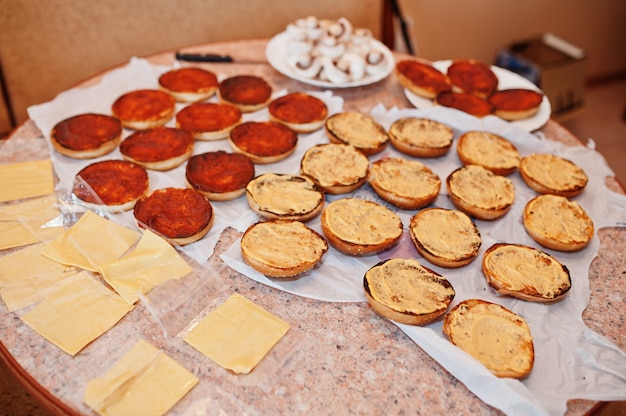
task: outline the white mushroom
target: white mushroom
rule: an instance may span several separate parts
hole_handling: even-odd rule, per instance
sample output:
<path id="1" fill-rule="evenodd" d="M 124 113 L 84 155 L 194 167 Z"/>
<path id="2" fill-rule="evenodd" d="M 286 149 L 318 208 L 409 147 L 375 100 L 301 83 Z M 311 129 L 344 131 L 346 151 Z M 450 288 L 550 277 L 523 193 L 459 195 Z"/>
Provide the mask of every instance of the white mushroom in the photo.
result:
<path id="1" fill-rule="evenodd" d="M 354 31 L 350 40 L 355 45 L 369 45 L 369 43 L 373 37 L 371 30 L 364 28 L 358 28 L 354 30 Z"/>
<path id="2" fill-rule="evenodd" d="M 365 58 L 366 64 L 366 73 L 370 75 L 377 75 L 385 71 L 387 65 L 384 54 L 379 50 L 375 48 L 372 48 Z"/>
<path id="3" fill-rule="evenodd" d="M 306 40 L 298 40 L 292 39 L 287 41 L 287 56 L 300 56 L 312 53 L 313 47 L 313 42 Z"/>
<path id="4" fill-rule="evenodd" d="M 292 69 L 297 76 L 303 77 L 309 79 L 315 78 L 319 75 L 322 68 L 322 65 L 319 58 L 316 58 L 309 55 L 300 57 L 297 61 L 295 61 Z"/>
<path id="5" fill-rule="evenodd" d="M 314 55 L 315 54 L 319 56 L 333 59 L 337 59 L 344 53 L 346 49 L 346 45 L 342 43 L 338 43 L 333 37 L 324 36 L 320 41 L 315 49 Z"/>
<path id="6" fill-rule="evenodd" d="M 351 23 L 347 18 L 343 17 L 342 17 L 337 20 L 337 24 L 341 27 L 341 31 L 339 36 L 338 37 L 339 42 L 346 42 L 351 39 L 353 30 L 353 27 Z"/>
<path id="7" fill-rule="evenodd" d="M 350 81 L 350 78 L 347 72 L 343 71 L 335 65 L 332 59 L 326 57 L 322 57 L 321 60 L 322 68 L 324 75 L 330 82 L 335 83 L 345 83 Z"/>
<path id="8" fill-rule="evenodd" d="M 365 76 L 366 70 L 366 65 L 364 57 L 360 55 L 353 53 L 346 53 L 341 57 L 336 66 L 341 70 L 347 73 L 352 81 L 356 81 L 361 80 Z"/>

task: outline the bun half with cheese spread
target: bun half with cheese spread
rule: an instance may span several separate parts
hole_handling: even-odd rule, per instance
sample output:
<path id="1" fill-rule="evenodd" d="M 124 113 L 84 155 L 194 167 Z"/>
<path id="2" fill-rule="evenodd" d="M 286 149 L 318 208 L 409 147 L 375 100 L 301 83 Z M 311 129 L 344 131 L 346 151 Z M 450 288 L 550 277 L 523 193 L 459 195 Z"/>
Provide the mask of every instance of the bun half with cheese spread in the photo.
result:
<path id="1" fill-rule="evenodd" d="M 554 155 L 546 154 L 539 154 L 535 153 L 524 157 L 520 160 L 519 170 L 521 177 L 528 186 L 539 194 L 553 194 L 571 198 L 578 195 L 583 192 L 588 182 L 588 178 L 584 170 L 569 160 Z"/>
<path id="2" fill-rule="evenodd" d="M 554 257 L 533 247 L 515 244 L 495 244 L 488 249 L 483 256 L 482 263 L 482 270 L 490 286 L 494 288 L 498 293 L 529 301 L 542 302 L 554 302 L 562 299 L 569 293 L 571 286 L 571 279 L 569 270 Z"/>
<path id="3" fill-rule="evenodd" d="M 246 198 L 249 205 L 256 213 L 267 219 L 284 219 L 297 220 L 305 222 L 317 217 L 323 210 L 325 201 L 324 194 L 310 178 L 298 175 L 266 173 L 250 181 L 246 187 Z"/>
<path id="4" fill-rule="evenodd" d="M 366 182 L 369 169 L 369 160 L 367 156 L 353 146 L 345 144 L 328 143 L 314 146 L 306 151 L 301 160 L 300 168 L 302 174 L 310 177 L 326 194 L 343 194 L 351 192 L 359 188 Z"/>
<path id="5" fill-rule="evenodd" d="M 249 227 L 243 234 L 240 245 L 243 261 L 257 271 L 269 277 L 294 279 L 316 266 L 328 249 L 328 245 L 325 239 L 318 233 L 299 221 L 293 220 L 269 220 L 256 223 Z"/>
<path id="6" fill-rule="evenodd" d="M 454 134 L 452 128 L 442 123 L 426 118 L 407 117 L 396 120 L 391 126 L 389 130 L 390 144 L 399 151 L 410 156 L 424 158 L 430 158 L 439 157 L 447 154 L 452 145 Z"/>
<path id="7" fill-rule="evenodd" d="M 429 208 L 420 211 L 411 218 L 409 229 L 410 236 L 418 252 L 430 262 L 441 267 L 454 268 L 465 266 L 475 259 L 482 243 L 480 232 L 469 216 L 460 211 L 441 208 Z"/>
<path id="8" fill-rule="evenodd" d="M 515 378 L 519 379 L 528 376 L 532 370 L 534 363 L 534 347 L 533 338 L 529 327 L 525 320 L 520 316 L 498 304 L 476 299 L 468 299 L 455 306 L 444 316 L 443 331 L 452 343 L 469 354 L 482 364 L 497 377 Z"/>
<path id="9" fill-rule="evenodd" d="M 368 176 L 368 182 L 379 197 L 401 209 L 418 209 L 434 202 L 438 195 L 441 187 L 441 181 L 437 175 L 421 162 L 400 158 L 383 158 L 372 163 Z"/>
<path id="10" fill-rule="evenodd" d="M 526 204 L 523 215 L 524 226 L 529 235 L 537 242 L 547 248 L 560 251 L 569 252 L 580 250 L 588 245 L 594 234 L 594 225 L 592 220 L 585 211 L 576 201 L 572 201 L 565 197 L 547 194 L 533 198 Z"/>
<path id="11" fill-rule="evenodd" d="M 386 147 L 389 137 L 383 126 L 370 116 L 365 114 L 353 111 L 345 111 L 347 112 L 338 113 L 326 119 L 325 126 L 326 134 L 331 142 L 352 145 L 361 151 L 366 155 L 371 155 L 379 153 Z"/>
<path id="12" fill-rule="evenodd" d="M 424 325 L 432 322 L 443 315 L 448 309 L 455 295 L 455 291 L 449 281 L 437 273 L 423 266 L 415 259 L 392 258 L 381 262 L 372 267 L 365 274 L 363 283 L 366 297 L 372 308 L 380 315 L 399 323 L 410 325 Z"/>
<path id="13" fill-rule="evenodd" d="M 513 204 L 515 197 L 515 189 L 513 181 L 506 177 L 498 175 L 480 165 L 468 165 L 457 169 L 450 174 L 446 180 L 447 189 L 451 200 L 458 209 L 478 219 L 489 220 L 500 218 L 508 212 Z"/>
<path id="14" fill-rule="evenodd" d="M 457 152 L 461 162 L 465 165 L 473 164 L 482 166 L 499 175 L 506 176 L 513 173 L 519 166 L 521 157 L 517 149 L 510 141 L 499 135 L 490 132 L 482 131 L 469 131 L 460 136 L 457 146 Z"/>
<path id="15" fill-rule="evenodd" d="M 321 219 L 322 231 L 332 246 L 344 254 L 357 256 L 373 254 L 390 248 L 400 240 L 403 230 L 402 222 L 398 215 L 387 208 L 375 202 L 354 198 L 342 198 L 334 201 L 327 205 L 322 214 Z"/>

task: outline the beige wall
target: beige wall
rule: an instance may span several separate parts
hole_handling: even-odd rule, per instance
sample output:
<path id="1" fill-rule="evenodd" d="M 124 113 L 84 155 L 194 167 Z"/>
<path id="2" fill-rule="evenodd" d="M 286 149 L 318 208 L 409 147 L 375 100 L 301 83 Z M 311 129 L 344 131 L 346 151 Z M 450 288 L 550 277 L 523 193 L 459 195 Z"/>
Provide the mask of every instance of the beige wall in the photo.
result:
<path id="1" fill-rule="evenodd" d="M 588 78 L 604 77 L 626 72 L 626 0 L 524 0 L 520 1 L 504 0 L 400 0 L 401 7 L 408 19 L 417 54 L 431 60 L 458 58 L 472 58 L 492 62 L 498 50 L 511 42 L 550 32 L 585 50 L 587 54 L 586 71 Z"/>

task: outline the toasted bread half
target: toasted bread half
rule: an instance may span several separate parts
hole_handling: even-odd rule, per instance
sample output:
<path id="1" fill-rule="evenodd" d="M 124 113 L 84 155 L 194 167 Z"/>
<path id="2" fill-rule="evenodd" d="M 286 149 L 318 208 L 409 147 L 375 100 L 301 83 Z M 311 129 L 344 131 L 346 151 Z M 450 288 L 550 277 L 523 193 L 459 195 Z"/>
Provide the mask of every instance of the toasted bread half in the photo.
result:
<path id="1" fill-rule="evenodd" d="M 201 68 L 191 67 L 187 67 L 170 70 L 164 73 L 158 78 L 159 87 L 173 96 L 179 102 L 196 102 L 208 99 L 216 93 L 218 85 L 217 76 L 212 72 Z"/>
<path id="2" fill-rule="evenodd" d="M 493 105 L 495 115 L 505 120 L 516 120 L 525 119 L 534 116 L 539 111 L 543 98 L 543 94 L 538 91 L 527 89 L 515 88 L 496 91 L 488 98 L 489 102 Z"/>
<path id="3" fill-rule="evenodd" d="M 116 99 L 112 106 L 112 112 L 114 116 L 118 118 L 124 127 L 136 130 L 140 130 L 163 126 L 174 116 L 176 100 L 173 96 L 162 90 L 143 89 L 127 92 Z"/>
<path id="4" fill-rule="evenodd" d="M 121 141 L 122 133 L 122 125 L 118 119 L 114 117 L 102 114 L 87 113 L 78 115 L 65 119 L 58 123 L 52 128 L 50 137 L 52 145 L 56 151 L 66 156 L 77 159 L 90 159 L 105 155 L 115 150 Z"/>
<path id="5" fill-rule="evenodd" d="M 329 248 L 325 239 L 318 233 L 301 222 L 294 220 L 270 220 L 254 224 L 245 231 L 240 244 L 243 261 L 259 272 L 269 277 L 285 279 L 293 279 L 301 277 L 303 273 L 315 267 L 320 261 Z"/>
<path id="6" fill-rule="evenodd" d="M 142 197 L 134 206 L 133 213 L 139 227 L 144 228 L 149 228 L 171 243 L 182 246 L 198 241 L 208 233 L 213 224 L 214 220 L 212 205 L 202 194 L 190 188 L 162 188 L 154 191 L 149 195 Z"/>
<path id="7" fill-rule="evenodd" d="M 458 92 L 474 95 L 483 99 L 486 99 L 494 93 L 498 87 L 499 81 L 497 77 L 489 65 L 479 61 L 471 59 L 454 60 L 447 68 L 447 74 L 454 90 Z"/>
<path id="8" fill-rule="evenodd" d="M 479 229 L 466 214 L 460 211 L 441 208 L 428 208 L 420 211 L 411 218 L 409 229 L 410 236 L 418 252 L 428 261 L 438 266 L 450 268 L 457 268 L 467 265 L 477 257 L 482 241 Z"/>
<path id="9" fill-rule="evenodd" d="M 246 187 L 246 198 L 250 208 L 266 219 L 287 219 L 307 222 L 321 214 L 325 201 L 324 194 L 309 177 L 297 175 L 267 173 L 261 175 L 250 181 Z"/>
<path id="10" fill-rule="evenodd" d="M 294 92 L 277 98 L 271 101 L 268 106 L 269 115 L 271 120 L 285 125 L 296 132 L 301 133 L 310 133 L 323 127 L 326 118 L 328 114 L 328 109 L 325 103 L 320 99 L 309 94 L 298 92 Z"/>
<path id="11" fill-rule="evenodd" d="M 556 195 L 546 194 L 531 199 L 525 206 L 523 217 L 524 226 L 529 235 L 542 246 L 555 250 L 568 252 L 580 250 L 587 246 L 593 237 L 594 233 L 594 225 L 592 220 L 578 202 L 569 200 L 568 198 Z"/>
<path id="12" fill-rule="evenodd" d="M 533 247 L 516 244 L 506 244 L 500 243 L 492 245 L 484 254 L 482 260 L 482 270 L 490 286 L 494 288 L 498 293 L 530 301 L 541 302 L 553 302 L 561 300 L 569 293 L 571 286 L 571 279 L 569 270 L 554 257 Z"/>
<path id="13" fill-rule="evenodd" d="M 365 273 L 363 282 L 365 294 L 372 308 L 380 315 L 397 322 L 409 325 L 424 325 L 432 322 L 442 316 L 447 310 L 455 296 L 455 292 L 450 282 L 439 274 L 423 266 L 415 259 L 392 258 L 381 262 L 372 267 Z"/>
<path id="14" fill-rule="evenodd" d="M 395 73 L 401 85 L 417 95 L 425 98 L 434 99 L 441 91 L 447 91 L 451 89 L 451 84 L 448 76 L 437 69 L 428 63 L 420 62 L 416 60 L 402 60 L 396 63 Z"/>
<path id="15" fill-rule="evenodd" d="M 158 127 L 150 129 L 135 131 L 121 142 L 119 149 L 123 158 L 151 170 L 164 171 L 172 169 L 180 165 L 190 158 L 193 152 L 194 146 L 194 140 L 191 134 L 185 130 L 166 127 Z"/>
<path id="16" fill-rule="evenodd" d="M 402 222 L 397 214 L 385 207 L 375 202 L 354 198 L 342 198 L 329 203 L 322 213 L 321 219 L 322 231 L 332 246 L 344 254 L 357 256 L 373 254 L 390 248 L 400 240 L 403 230 Z"/>
<path id="17" fill-rule="evenodd" d="M 410 156 L 422 158 L 430 158 L 439 157 L 447 154 L 452 145 L 454 134 L 452 128 L 442 123 L 427 118 L 407 117 L 396 120 L 391 126 L 388 131 L 390 142 L 394 148 L 401 152 Z"/>
<path id="18" fill-rule="evenodd" d="M 333 115 L 326 119 L 325 126 L 326 134 L 331 142 L 351 145 L 362 151 L 365 155 L 371 155 L 379 153 L 386 147 L 389 137 L 386 130 L 382 125 L 369 115 L 354 111 L 347 111 Z"/>
<path id="19" fill-rule="evenodd" d="M 386 201 L 402 209 L 418 209 L 432 203 L 438 196 L 441 186 L 441 181 L 437 175 L 421 162 L 400 158 L 389 158 L 385 157 L 372 163 L 368 176 L 368 181 L 377 195 Z"/>
<path id="20" fill-rule="evenodd" d="M 513 173 L 518 168 L 521 157 L 516 147 L 509 141 L 503 137 L 494 133 L 483 131 L 469 131 L 460 136 L 457 146 L 457 152 L 461 162 L 465 165 L 473 164 L 482 166 L 499 175 L 506 176 Z"/>
<path id="21" fill-rule="evenodd" d="M 514 378 L 518 379 L 526 377 L 531 373 L 534 363 L 534 344 L 529 326 L 523 318 L 500 305 L 482 300 L 476 299 L 468 299 L 453 307 L 444 318 L 443 331 L 452 343 L 472 356 L 481 363 L 497 377 Z"/>
<path id="22" fill-rule="evenodd" d="M 306 151 L 301 160 L 300 168 L 302 174 L 310 177 L 326 194 L 343 194 L 354 191 L 363 185 L 366 181 L 369 170 L 369 160 L 367 156 L 353 146 L 344 144 L 327 143 L 314 146 Z"/>
<path id="23" fill-rule="evenodd" d="M 532 189 L 540 194 L 554 194 L 570 198 L 578 195 L 583 192 L 588 182 L 588 178 L 584 170 L 574 163 L 568 160 L 555 155 L 534 153 L 526 156 L 521 159 L 519 167 L 520 174 L 525 183 Z"/>
<path id="24" fill-rule="evenodd" d="M 493 220 L 501 217 L 509 211 L 515 200 L 515 187 L 513 181 L 506 177 L 498 175 L 480 165 L 467 165 L 453 171 L 446 179 L 448 193 L 453 204 L 462 211 L 478 219 L 485 220 Z"/>

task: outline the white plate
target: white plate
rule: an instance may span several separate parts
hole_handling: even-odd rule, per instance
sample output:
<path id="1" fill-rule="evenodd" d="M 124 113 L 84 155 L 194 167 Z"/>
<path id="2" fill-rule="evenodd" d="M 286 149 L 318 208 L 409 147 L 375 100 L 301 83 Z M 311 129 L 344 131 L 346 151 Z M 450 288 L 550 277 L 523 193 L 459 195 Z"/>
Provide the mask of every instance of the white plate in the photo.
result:
<path id="1" fill-rule="evenodd" d="M 286 76 L 304 83 L 320 87 L 333 88 L 347 88 L 368 85 L 379 81 L 387 77 L 393 70 L 395 66 L 395 61 L 392 52 L 383 44 L 377 40 L 372 40 L 376 46 L 383 54 L 387 65 L 384 71 L 379 74 L 373 75 L 365 75 L 361 80 L 342 83 L 333 83 L 318 79 L 301 77 L 295 74 L 288 65 L 286 57 L 287 45 L 287 33 L 281 32 L 270 40 L 266 48 L 266 58 L 271 66 L 279 72 Z"/>
<path id="2" fill-rule="evenodd" d="M 490 66 L 498 79 L 498 89 L 523 88 L 535 90 L 541 92 L 537 86 L 525 78 L 511 71 L 495 66 Z M 531 132 L 540 128 L 546 124 L 551 115 L 551 105 L 545 94 L 538 111 L 534 116 L 526 119 L 510 121 L 510 123 L 527 131 Z M 435 105 L 433 101 L 415 94 L 407 89 L 403 90 L 407 98 L 411 104 L 420 109 L 426 109 L 431 108 Z M 445 73 L 453 60 L 434 61 L 433 66 L 439 70 Z"/>

